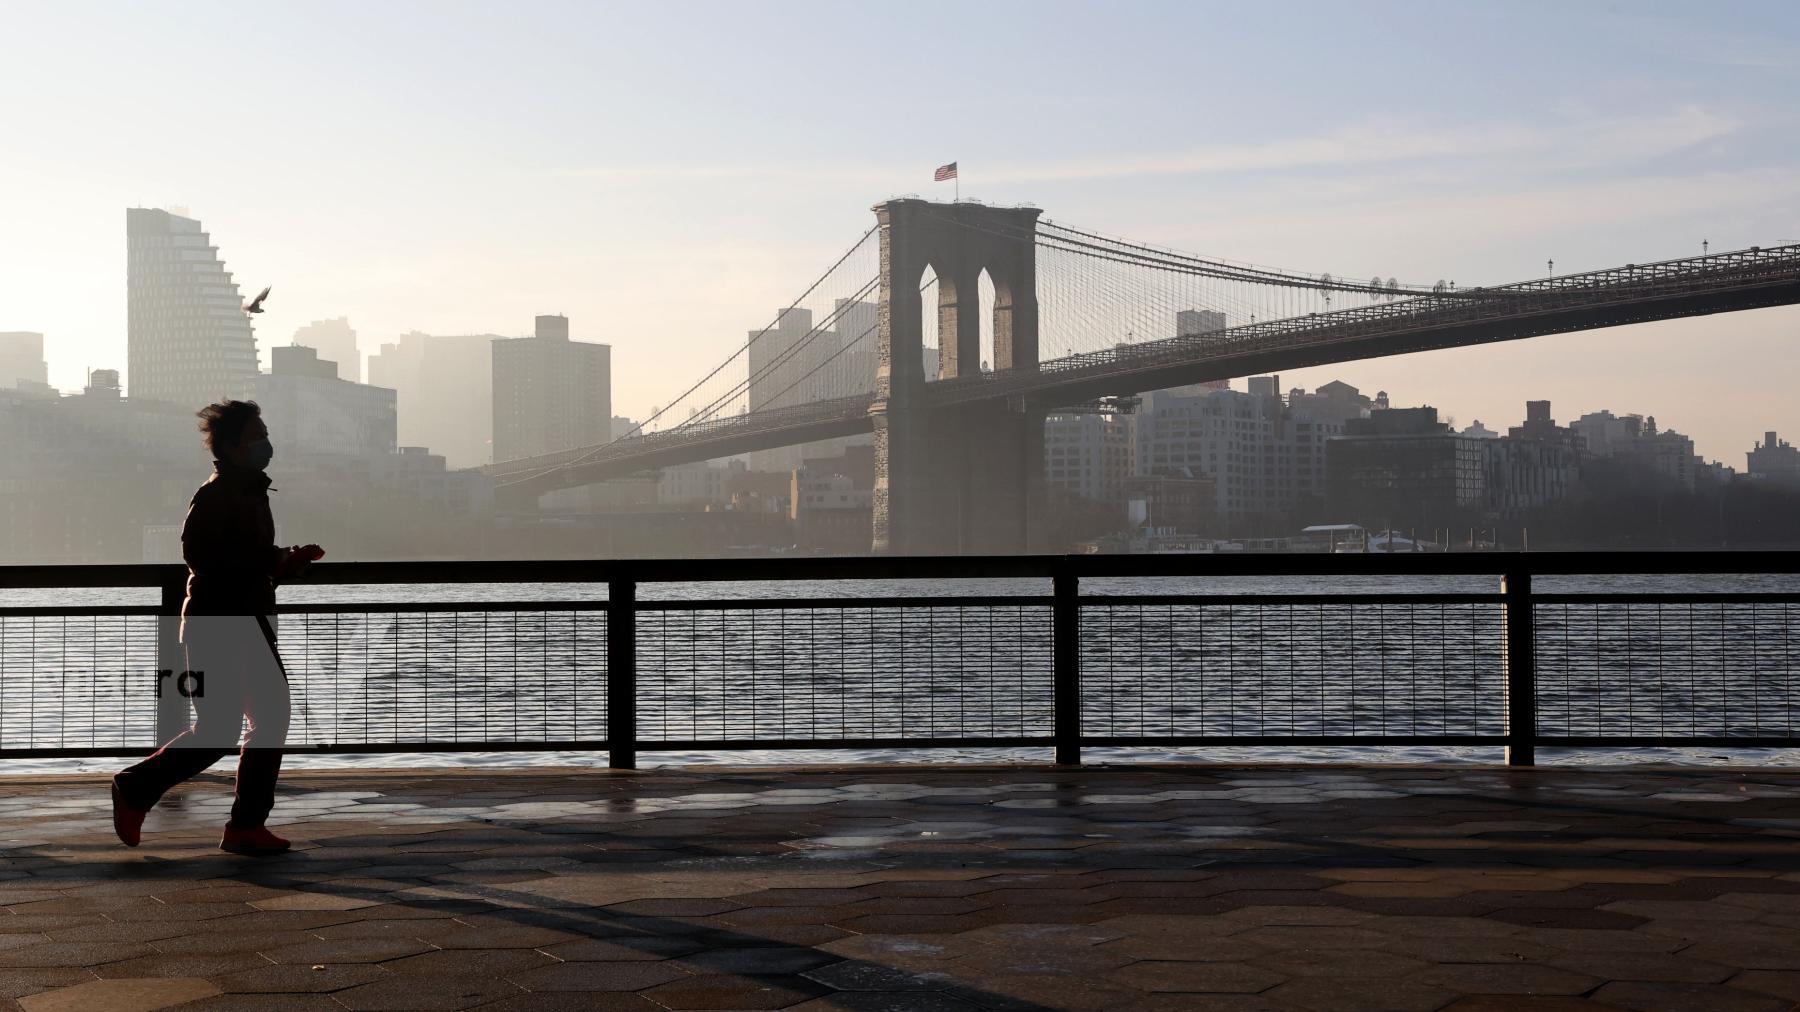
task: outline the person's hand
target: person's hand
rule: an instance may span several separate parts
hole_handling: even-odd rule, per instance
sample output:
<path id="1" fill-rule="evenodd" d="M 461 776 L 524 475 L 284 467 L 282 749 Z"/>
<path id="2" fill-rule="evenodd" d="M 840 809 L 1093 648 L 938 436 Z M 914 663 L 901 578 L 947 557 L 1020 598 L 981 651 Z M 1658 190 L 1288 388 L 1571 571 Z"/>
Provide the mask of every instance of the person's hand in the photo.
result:
<path id="1" fill-rule="evenodd" d="M 276 581 L 283 581 L 302 572 L 309 563 L 323 557 L 325 553 L 317 544 L 311 544 L 303 546 L 293 546 L 288 549 L 276 569 Z"/>

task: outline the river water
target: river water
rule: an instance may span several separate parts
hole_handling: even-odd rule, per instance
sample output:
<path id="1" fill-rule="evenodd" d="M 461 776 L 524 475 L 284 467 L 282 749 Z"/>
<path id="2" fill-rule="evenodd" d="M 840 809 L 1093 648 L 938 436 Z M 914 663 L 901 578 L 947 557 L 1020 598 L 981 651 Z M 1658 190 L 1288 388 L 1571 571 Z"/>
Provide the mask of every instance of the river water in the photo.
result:
<path id="1" fill-rule="evenodd" d="M 1491 605 L 1295 608 L 1087 609 L 1083 633 L 1089 733 L 1326 733 L 1379 726 L 1393 733 L 1494 733 L 1499 727 L 1498 638 Z M 869 625 L 820 630 L 814 619 L 798 637 L 777 612 L 641 612 L 639 710 L 663 712 L 666 737 L 805 736 L 807 726 L 845 727 L 869 737 L 986 726 L 988 734 L 1038 733 L 1046 639 L 1039 603 L 1022 601 L 1023 608 L 914 610 L 895 627 L 868 609 Z M 283 604 L 341 603 L 344 617 L 283 618 L 283 653 L 307 705 L 297 706 L 295 739 L 380 737 L 380 719 L 416 719 L 433 732 L 510 721 L 571 730 L 545 738 L 595 737 L 580 695 L 586 655 L 602 654 L 599 614 L 511 623 L 504 648 L 492 647 L 497 613 L 424 619 L 412 626 L 356 606 L 385 603 L 603 601 L 605 585 L 472 584 L 427 586 L 292 586 L 282 591 Z M 1671 732 L 1788 733 L 1800 717 L 1800 635 L 1786 639 L 1798 606 L 1761 604 L 1753 609 L 1539 609 L 1540 719 L 1545 734 L 1670 727 Z M 65 733 L 123 733 L 99 692 L 72 695 L 66 675 L 48 695 L 20 673 L 49 659 L 78 672 L 83 649 L 99 655 L 114 645 L 67 635 L 47 648 L 44 619 L 0 616 L 0 744 L 53 725 Z M 1217 577 L 1083 580 L 1083 595 L 1148 594 L 1264 595 L 1493 593 L 1495 580 L 1458 577 Z M 1049 595 L 1044 579 L 641 584 L 639 601 Z M 1421 745 L 1402 747 L 1091 748 L 1090 762 L 1497 762 L 1502 754 L 1494 747 Z M 1048 749 L 962 748 L 643 752 L 639 765 L 888 762 L 1044 762 Z M 605 765 L 604 752 L 323 755 L 300 752 L 288 759 L 294 768 Z M 1800 765 L 1800 749 L 1640 748 L 1543 749 L 1543 764 L 1658 763 Z M 1800 578 L 1722 576 L 1665 578 L 1538 578 L 1537 593 L 1800 591 Z M 154 590 L 0 590 L 0 607 L 154 604 Z M 0 773 L 70 772 L 116 768 L 118 760 L 0 759 Z M 510 681 L 496 690 L 471 690 L 466 673 L 502 664 Z M 430 676 L 446 663 L 430 636 L 459 644 L 452 678 Z M 399 640 L 391 664 L 373 644 Z"/>

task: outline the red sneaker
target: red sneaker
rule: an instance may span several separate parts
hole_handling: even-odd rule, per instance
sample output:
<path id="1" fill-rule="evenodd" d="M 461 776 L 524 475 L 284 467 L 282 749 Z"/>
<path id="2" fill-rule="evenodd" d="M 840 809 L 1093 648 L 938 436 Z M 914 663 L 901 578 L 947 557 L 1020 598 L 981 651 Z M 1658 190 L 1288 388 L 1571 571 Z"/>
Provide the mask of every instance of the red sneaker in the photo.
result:
<path id="1" fill-rule="evenodd" d="M 122 843 L 129 847 L 137 847 L 141 839 L 141 828 L 148 811 L 134 808 L 126 803 L 115 777 L 111 785 L 111 794 L 114 831 Z"/>
<path id="2" fill-rule="evenodd" d="M 232 853 L 250 856 L 263 856 L 281 853 L 290 849 L 290 841 L 277 836 L 265 827 L 258 827 L 251 829 L 238 829 L 227 824 L 219 848 Z"/>

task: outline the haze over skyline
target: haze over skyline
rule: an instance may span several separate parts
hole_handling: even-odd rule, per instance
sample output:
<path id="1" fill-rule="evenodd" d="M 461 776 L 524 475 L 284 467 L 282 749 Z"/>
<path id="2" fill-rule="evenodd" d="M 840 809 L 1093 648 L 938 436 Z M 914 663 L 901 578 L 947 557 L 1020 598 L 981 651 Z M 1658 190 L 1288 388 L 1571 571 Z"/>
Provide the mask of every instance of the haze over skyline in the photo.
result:
<path id="1" fill-rule="evenodd" d="M 575 338 L 612 344 L 616 411 L 641 418 L 700 363 L 720 359 L 872 223 L 868 205 L 899 192 L 949 199 L 930 169 L 957 159 L 965 198 L 1038 204 L 1053 218 L 1201 253 L 1344 276 L 1492 283 L 1598 267 L 1800 239 L 1795 109 L 1800 107 L 1800 15 L 1779 3 L 1732 5 L 1731 22 L 1670 3 L 1606 10 L 1543 4 L 1261 8 L 1190 4 L 916 4 L 899 13 L 852 5 L 324 5 L 295 10 L 204 3 L 159 10 L 6 4 L 7 19 L 38 41 L 0 64 L 0 87 L 29 101 L 8 107 L 9 156 L 0 166 L 0 330 L 44 331 L 53 385 L 78 388 L 87 367 L 125 368 L 124 207 L 182 205 L 203 221 L 246 294 L 276 286 L 256 333 L 264 354 L 311 320 L 348 315 L 367 353 L 403 332 L 524 334 L 537 313 L 568 314 Z M 1701 454 L 1734 465 L 1764 429 L 1800 430 L 1793 394 L 1800 309 L 1789 307 L 1284 373 L 1283 388 L 1339 379 L 1499 429 L 1520 420 L 1525 399 L 1551 398 L 1561 420 L 1600 408 L 1648 413 L 1694 437 Z"/>

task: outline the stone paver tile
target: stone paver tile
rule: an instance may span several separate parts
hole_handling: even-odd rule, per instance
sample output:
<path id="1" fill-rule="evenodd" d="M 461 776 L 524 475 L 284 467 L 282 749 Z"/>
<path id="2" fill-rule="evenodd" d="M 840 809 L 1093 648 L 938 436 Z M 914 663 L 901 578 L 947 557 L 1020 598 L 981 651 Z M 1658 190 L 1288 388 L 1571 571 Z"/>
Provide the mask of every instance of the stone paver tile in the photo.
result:
<path id="1" fill-rule="evenodd" d="M 1112 971 L 1107 976 L 1111 981 L 1125 986 L 1153 992 L 1186 992 L 1255 993 L 1264 991 L 1286 980 L 1287 974 L 1242 963 L 1208 963 L 1161 961 L 1140 961 Z"/>
<path id="2" fill-rule="evenodd" d="M 253 952 L 315 941 L 317 937 L 308 931 L 250 931 L 239 933 L 210 931 L 159 939 L 150 944 L 159 951 L 167 954 L 192 953 Z"/>
<path id="3" fill-rule="evenodd" d="M 1466 994 L 1581 995 L 1600 985 L 1602 981 L 1590 975 L 1544 965 L 1525 963 L 1480 963 L 1476 964 L 1446 964 L 1434 966 L 1408 979 L 1455 993 Z"/>
<path id="4" fill-rule="evenodd" d="M 1763 993 L 1800 1003 L 1800 972 L 1785 970 L 1749 970 L 1732 977 L 1728 982 L 1731 987 Z"/>
<path id="5" fill-rule="evenodd" d="M 172 977 L 168 978 L 131 978 L 89 981 L 71 986 L 41 992 L 19 999 L 19 1005 L 27 1012 L 151 1012 L 220 993 L 219 988 L 204 979 Z"/>
<path id="6" fill-rule="evenodd" d="M 985 1007 L 950 995 L 930 991 L 894 992 L 861 991 L 836 993 L 788 1007 L 790 1012 L 979 1012 Z"/>
<path id="7" fill-rule="evenodd" d="M 1632 981 L 1608 983 L 1590 995 L 1596 1000 L 1614 1007 L 1642 1012 L 1790 1012 L 1793 1003 L 1785 998 L 1722 985 Z"/>
<path id="8" fill-rule="evenodd" d="M 528 991 L 638 991 L 675 981 L 687 979 L 691 974 L 669 962 L 570 962 L 509 974 L 507 979 Z"/>
<path id="9" fill-rule="evenodd" d="M 1375 931 L 1397 936 L 1456 937 L 1481 936 L 1495 937 L 1520 934 L 1523 929 L 1516 925 L 1484 918 L 1460 916 L 1412 916 L 1401 915 L 1382 917 L 1366 922 L 1362 926 Z"/>
<path id="10" fill-rule="evenodd" d="M 972 984 L 946 988 L 943 993 L 969 1001 L 996 1012 L 1042 1012 L 1046 1009 L 1066 1010 L 1070 1012 L 1112 1012 L 1140 999 L 1143 992 L 1108 981 L 1086 981 L 1068 977 L 1040 975 L 987 976 Z"/>
<path id="11" fill-rule="evenodd" d="M 680 962 L 683 967 L 693 973 L 728 973 L 758 975 L 770 975 L 800 973 L 839 961 L 837 956 L 814 949 L 798 947 L 753 947 L 717 948 L 683 957 Z"/>
<path id="12" fill-rule="evenodd" d="M 389 938 L 384 939 L 318 940 L 258 950 L 262 956 L 273 962 L 282 964 L 315 963 L 339 964 L 362 963 L 376 963 L 431 951 L 434 947 L 419 939 Z"/>
<path id="13" fill-rule="evenodd" d="M 1270 989 L 1259 996 L 1273 1003 L 1275 1008 L 1314 1010 L 1321 1012 L 1426 1012 L 1438 1009 L 1455 997 L 1456 993 L 1411 980 L 1336 980 L 1313 977 L 1293 980 Z"/>
<path id="14" fill-rule="evenodd" d="M 272 911 L 290 910 L 305 911 L 341 911 L 361 909 L 379 905 L 379 900 L 317 892 L 298 892 L 249 901 L 251 906 L 261 910 Z"/>
<path id="15" fill-rule="evenodd" d="M 1756 946 L 1737 944 L 1701 942 L 1682 949 L 1680 954 L 1684 957 L 1718 963 L 1743 969 L 1800 971 L 1800 947 L 1780 946 Z"/>
<path id="16" fill-rule="evenodd" d="M 222 994 L 175 1006 L 169 1012 L 343 1012 L 343 1006 L 334 1001 L 329 995 L 309 994 Z"/>
<path id="17" fill-rule="evenodd" d="M 139 942 L 152 943 L 165 939 L 183 936 L 191 931 L 191 926 L 175 923 L 146 922 L 129 923 L 108 922 L 60 930 L 47 933 L 47 940 L 59 942 Z M 0 935 L 0 948 L 17 947 L 7 943 L 16 937 L 20 944 L 28 944 L 30 936 Z"/>
<path id="18" fill-rule="evenodd" d="M 1570 951 L 1673 952 L 1688 944 L 1685 939 L 1654 935 L 1641 931 L 1636 931 L 1552 928 L 1554 929 L 1526 930 L 1514 936 L 1521 940 L 1553 949 Z M 1689 952 L 1684 954 L 1704 959 L 1715 957 Z"/>
<path id="19" fill-rule="evenodd" d="M 1250 960 L 1252 965 L 1268 969 L 1290 978 L 1311 977 L 1326 977 L 1334 979 L 1377 978 L 1397 978 L 1426 969 L 1430 964 L 1423 960 L 1396 953 L 1376 950 L 1289 949 L 1260 955 Z"/>
<path id="20" fill-rule="evenodd" d="M 953 959 L 957 953 L 955 939 L 949 936 L 933 935 L 898 935 L 872 934 L 868 935 L 853 935 L 819 945 L 819 949 L 842 957 L 907 968 L 929 967 Z"/>
<path id="21" fill-rule="evenodd" d="M 54 988 L 68 986 L 95 979 L 95 974 L 84 968 L 0 968 L 0 999 L 12 999 Z"/>
<path id="22" fill-rule="evenodd" d="M 1345 949 L 1380 948 L 1390 936 L 1369 927 L 1339 926 L 1267 926 L 1253 928 L 1237 935 L 1240 939 L 1274 948 L 1324 948 Z"/>
<path id="23" fill-rule="evenodd" d="M 495 949 L 491 950 L 434 950 L 387 961 L 381 965 L 391 974 L 423 974 L 448 976 L 467 975 L 483 975 L 502 976 L 533 969 L 556 965 L 558 960 L 554 957 L 533 949 Z"/>
<path id="24" fill-rule="evenodd" d="M 1690 957 L 1687 952 L 1679 954 L 1606 951 L 1559 954 L 1543 961 L 1550 965 L 1611 981 L 1660 981 L 1702 983 L 1720 983 L 1737 972 L 1735 967 Z"/>
<path id="25" fill-rule="evenodd" d="M 830 925 L 860 934 L 954 934 L 996 922 L 993 918 L 980 918 L 973 914 L 957 915 L 876 915 L 845 918 L 833 921 Z M 1041 916 L 1042 911 L 1035 911 L 1030 915 L 1034 920 Z"/>
<path id="26" fill-rule="evenodd" d="M 609 905 L 605 908 L 611 913 L 658 917 L 701 917 L 730 912 L 741 908 L 744 904 L 714 898 L 658 898 L 654 899 L 638 899 Z"/>
<path id="27" fill-rule="evenodd" d="M 446 936 L 466 933 L 469 929 L 466 924 L 447 918 L 370 919 L 323 927 L 310 932 L 314 936 L 327 939 L 406 937 L 435 941 Z"/>
<path id="28" fill-rule="evenodd" d="M 1688 942 L 1742 945 L 1756 947 L 1783 946 L 1800 948 L 1800 927 L 1792 928 L 1757 922 L 1742 923 L 1737 922 L 1667 920 L 1659 920 L 1646 923 L 1635 929 L 1640 933 L 1657 937 L 1677 939 Z"/>
<path id="29" fill-rule="evenodd" d="M 1381 947 L 1386 951 L 1432 963 L 1500 963 L 1543 962 L 1559 954 L 1560 950 L 1529 941 L 1520 936 L 1447 936 L 1409 936 L 1392 938 Z"/>
<path id="30" fill-rule="evenodd" d="M 1718 903 L 1747 907 L 1767 913 L 1800 914 L 1800 893 L 1789 892 L 1779 893 L 1749 893 L 1736 892 L 1719 895 L 1715 898 Z"/>
<path id="31" fill-rule="evenodd" d="M 430 977 L 417 975 L 393 976 L 335 993 L 333 999 L 352 1012 L 433 1012 L 471 1008 L 520 993 L 520 988 L 508 981 L 493 977 L 459 976 Z"/>
<path id="32" fill-rule="evenodd" d="M 1673 919 L 1711 921 L 1748 921 L 1756 918 L 1756 911 L 1737 904 L 1720 902 L 1671 900 L 1626 900 L 1605 904 L 1597 909 L 1652 919 Z"/>
<path id="33" fill-rule="evenodd" d="M 1272 1001 L 1264 995 L 1172 994 L 1147 996 L 1123 1006 L 1116 1012 L 1294 1012 L 1299 1006 Z"/>
<path id="34" fill-rule="evenodd" d="M 1327 892 L 1346 896 L 1396 898 L 1437 898 L 1460 897 L 1470 892 L 1469 887 L 1451 883 L 1428 881 L 1352 881 L 1330 887 Z"/>
<path id="35" fill-rule="evenodd" d="M 1528 996 L 1509 995 L 1505 996 L 1475 996 L 1462 998 L 1443 1008 L 1440 1012 L 1607 1012 L 1618 1008 L 1585 998 L 1561 996 Z"/>
<path id="36" fill-rule="evenodd" d="M 508 996 L 476 1007 L 482 1012 L 667 1012 L 666 1008 L 638 994 L 591 992 L 538 992 Z"/>
<path id="37" fill-rule="evenodd" d="M 1228 962 L 1246 961 L 1273 951 L 1269 947 L 1234 936 L 1204 936 L 1158 935 L 1152 934 L 1126 937 L 1101 944 L 1097 949 L 1135 960 L 1158 960 Z"/>
<path id="38" fill-rule="evenodd" d="M 1375 919 L 1377 915 L 1328 905 L 1310 906 L 1270 906 L 1254 905 L 1237 908 L 1220 915 L 1224 919 L 1255 926 L 1339 926 L 1354 925 Z"/>
<path id="39" fill-rule="evenodd" d="M 844 960 L 804 971 L 801 975 L 832 989 L 840 991 L 911 992 L 941 988 L 952 982 L 953 978 L 947 973 L 939 971 L 909 971 L 856 960 Z"/>
<path id="40" fill-rule="evenodd" d="M 377 966 L 365 964 L 272 964 L 260 968 L 235 972 L 214 978 L 223 991 L 234 993 L 328 993 L 383 978 L 386 972 Z"/>
<path id="41" fill-rule="evenodd" d="M 509 925 L 505 926 L 477 926 L 430 936 L 429 940 L 439 947 L 450 949 L 537 948 L 577 939 L 581 936 L 572 931 L 564 931 L 530 926 Z"/>
<path id="42" fill-rule="evenodd" d="M 623 935 L 604 938 L 580 939 L 542 947 L 538 950 L 565 961 L 654 961 L 684 956 L 703 950 L 706 946 L 691 939 L 652 935 Z"/>
<path id="43" fill-rule="evenodd" d="M 102 978 L 163 977 L 186 977 L 215 978 L 231 973 L 269 966 L 269 961 L 253 951 L 194 952 L 180 951 L 150 955 L 94 967 L 91 972 Z"/>
<path id="44" fill-rule="evenodd" d="M 644 990 L 644 996 L 672 1010 L 739 1010 L 782 1009 L 829 993 L 829 988 L 803 977 L 784 975 L 763 977 L 751 976 L 710 975 L 664 984 Z"/>
<path id="45" fill-rule="evenodd" d="M 148 944 L 123 942 L 38 942 L 34 944 L 0 950 L 0 968 L 88 967 L 154 954 L 157 950 Z"/>
<path id="46" fill-rule="evenodd" d="M 1609 910 L 1533 906 L 1504 908 L 1487 914 L 1489 919 L 1531 928 L 1572 928 L 1629 930 L 1645 923 L 1644 918 L 1619 911 Z"/>
<path id="47" fill-rule="evenodd" d="M 1091 979 L 1100 974 L 1133 962 L 1134 958 L 1094 947 L 1072 947 L 1022 943 L 973 945 L 961 952 L 953 965 L 952 972 L 968 972 L 978 976 L 1036 974 L 1068 976 L 1073 975 Z"/>

